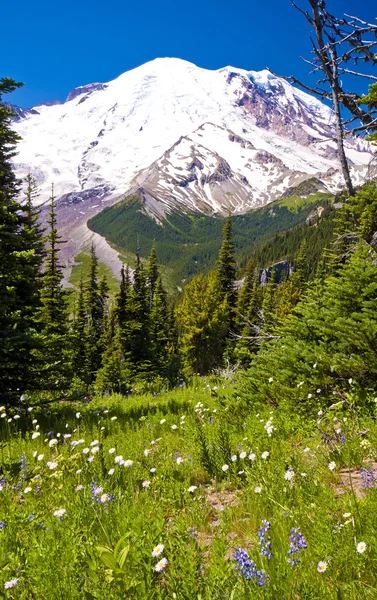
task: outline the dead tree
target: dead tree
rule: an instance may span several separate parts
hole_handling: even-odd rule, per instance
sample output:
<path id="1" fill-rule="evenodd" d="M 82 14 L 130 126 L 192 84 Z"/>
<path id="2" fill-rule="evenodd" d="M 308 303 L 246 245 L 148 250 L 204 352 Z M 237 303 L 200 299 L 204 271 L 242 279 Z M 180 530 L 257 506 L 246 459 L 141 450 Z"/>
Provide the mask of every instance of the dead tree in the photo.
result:
<path id="1" fill-rule="evenodd" d="M 310 37 L 313 54 L 312 60 L 302 59 L 312 67 L 311 73 L 320 73 L 321 77 L 315 86 L 306 85 L 294 76 L 285 77 L 288 81 L 317 96 L 331 101 L 334 109 L 337 148 L 343 176 L 349 195 L 354 195 L 354 190 L 344 149 L 344 134 L 350 131 L 349 127 L 353 122 L 358 124 L 351 130 L 357 133 L 377 128 L 376 110 L 363 110 L 360 105 L 360 96 L 356 93 L 345 91 L 342 80 L 343 76 L 353 75 L 367 78 L 371 81 L 377 81 L 376 76 L 363 73 L 360 69 L 351 71 L 346 65 L 352 60 L 357 66 L 361 61 L 370 63 L 374 66 L 377 62 L 377 55 L 373 52 L 377 47 L 377 25 L 365 22 L 357 17 L 345 16 L 341 18 L 334 17 L 327 10 L 325 0 L 307 0 L 310 6 L 310 12 L 303 9 L 291 0 L 293 6 L 303 15 L 314 30 L 314 37 Z M 342 104 L 352 114 L 348 120 L 342 120 L 341 109 Z"/>

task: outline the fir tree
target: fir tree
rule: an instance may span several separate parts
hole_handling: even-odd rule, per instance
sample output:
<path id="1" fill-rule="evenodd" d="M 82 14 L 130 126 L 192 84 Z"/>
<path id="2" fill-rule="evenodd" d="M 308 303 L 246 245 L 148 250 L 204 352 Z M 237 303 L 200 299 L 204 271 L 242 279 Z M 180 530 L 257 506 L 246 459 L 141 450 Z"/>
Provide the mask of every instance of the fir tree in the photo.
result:
<path id="1" fill-rule="evenodd" d="M 156 251 L 153 243 L 152 249 L 150 255 L 148 259 L 148 263 L 146 272 L 147 282 L 147 286 L 148 284 L 150 298 L 149 299 L 149 304 L 150 308 L 152 307 L 153 299 L 156 286 L 159 274 Z"/>
<path id="2" fill-rule="evenodd" d="M 201 274 L 197 276 L 185 287 L 182 300 L 177 308 L 176 313 L 179 329 L 179 342 L 185 370 L 189 374 L 194 373 L 207 374 L 213 369 L 221 365 L 223 350 L 223 342 L 229 326 L 229 308 L 226 294 L 225 297 L 216 272 L 210 272 L 207 278 Z"/>
<path id="3" fill-rule="evenodd" d="M 40 257 L 38 236 L 34 221 L 29 221 L 22 211 L 22 207 L 17 198 L 19 191 L 19 183 L 16 179 L 12 170 L 11 159 L 16 155 L 16 145 L 20 138 L 11 130 L 12 111 L 2 103 L 2 96 L 13 91 L 22 85 L 9 78 L 2 78 L 0 82 L 0 387 L 3 400 L 13 402 L 29 387 L 33 385 L 32 351 L 37 345 L 33 312 L 38 303 L 38 284 L 35 279 Z"/>
<path id="4" fill-rule="evenodd" d="M 220 284 L 223 295 L 227 297 L 227 301 L 230 309 L 234 309 L 236 305 L 237 293 L 235 284 L 236 276 L 236 269 L 234 257 L 234 248 L 231 237 L 232 237 L 232 224 L 230 214 L 225 223 L 223 230 L 223 241 L 219 253 L 217 264 L 217 271 Z"/>
<path id="5" fill-rule="evenodd" d="M 44 360 L 41 384 L 48 389 L 57 389 L 67 387 L 71 373 L 71 361 L 68 319 L 68 295 L 62 286 L 63 275 L 59 259 L 59 246 L 62 242 L 57 230 L 56 209 L 53 185 L 50 200 L 50 210 L 47 222 L 48 228 L 46 239 L 47 243 L 46 258 L 42 283 L 41 296 L 41 306 L 38 316 L 38 322 L 41 330 L 40 339 L 44 349 L 37 351 L 36 356 L 39 360 Z"/>

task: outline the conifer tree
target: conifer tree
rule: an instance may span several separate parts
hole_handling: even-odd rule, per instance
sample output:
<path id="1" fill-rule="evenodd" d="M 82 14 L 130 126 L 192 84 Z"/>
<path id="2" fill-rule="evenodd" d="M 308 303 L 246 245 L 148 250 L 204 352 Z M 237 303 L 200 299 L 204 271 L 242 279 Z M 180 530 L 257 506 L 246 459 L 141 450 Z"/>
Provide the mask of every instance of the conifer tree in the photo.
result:
<path id="1" fill-rule="evenodd" d="M 83 278 L 81 274 L 77 304 L 75 308 L 75 318 L 72 327 L 72 336 L 73 358 L 72 362 L 74 373 L 79 379 L 89 385 L 91 378 L 91 370 L 88 353 L 87 324 L 87 316 L 85 304 L 85 295 Z"/>
<path id="2" fill-rule="evenodd" d="M 227 301 L 230 309 L 234 309 L 236 305 L 237 293 L 235 284 L 236 276 L 236 269 L 234 257 L 234 248 L 231 237 L 232 235 L 232 226 L 230 214 L 225 223 L 223 230 L 223 241 L 219 253 L 217 264 L 217 269 L 218 277 L 223 295 L 227 297 Z"/>
<path id="3" fill-rule="evenodd" d="M 206 278 L 203 274 L 198 275 L 185 287 L 182 300 L 177 308 L 176 313 L 179 329 L 179 342 L 185 370 L 189 374 L 194 373 L 207 374 L 213 369 L 221 365 L 225 335 L 228 331 L 229 317 L 229 308 L 227 298 L 224 294 L 216 272 L 210 272 Z"/>
<path id="4" fill-rule="evenodd" d="M 170 379 L 174 376 L 174 363 L 176 363 L 176 335 L 175 328 L 171 320 L 171 314 L 167 302 L 167 295 L 163 287 L 161 277 L 158 277 L 154 293 L 150 316 L 150 329 L 149 333 L 150 341 L 150 352 L 152 367 L 157 375 Z"/>
<path id="5" fill-rule="evenodd" d="M 50 200 L 50 210 L 47 222 L 48 228 L 46 239 L 47 243 L 46 258 L 42 283 L 41 296 L 41 306 L 38 316 L 38 322 L 41 330 L 40 339 L 44 349 L 36 351 L 36 356 L 39 361 L 44 360 L 44 365 L 42 375 L 42 384 L 48 389 L 57 389 L 67 387 L 71 373 L 71 360 L 68 315 L 68 294 L 63 287 L 63 274 L 59 259 L 59 245 L 63 243 L 57 231 L 56 208 L 53 185 Z"/>
<path id="6" fill-rule="evenodd" d="M 149 303 L 150 308 L 152 307 L 153 299 L 156 286 L 159 275 L 159 271 L 158 267 L 156 249 L 155 251 L 155 246 L 153 243 L 152 249 L 150 255 L 148 259 L 148 263 L 146 272 L 147 282 L 148 287 L 150 296 Z"/>
<path id="7" fill-rule="evenodd" d="M 0 387 L 3 400 L 13 402 L 27 389 L 33 385 L 32 351 L 37 345 L 33 312 L 38 302 L 38 284 L 34 280 L 40 258 L 38 254 L 39 245 L 35 223 L 28 221 L 22 211 L 22 207 L 17 198 L 20 188 L 12 170 L 11 159 L 16 155 L 16 145 L 20 138 L 11 129 L 12 112 L 2 101 L 3 95 L 14 91 L 22 85 L 9 78 L 1 78 L 0 83 Z M 33 229 L 33 235 L 29 229 L 30 225 Z"/>
<path id="8" fill-rule="evenodd" d="M 245 275 L 244 284 L 239 291 L 236 309 L 235 336 L 235 345 L 234 358 L 244 367 L 249 364 L 258 347 L 253 341 L 252 337 L 254 332 L 252 328 L 260 322 L 260 314 L 262 294 L 262 289 L 259 283 L 258 270 L 252 257 L 247 264 Z"/>
<path id="9" fill-rule="evenodd" d="M 137 263 L 133 275 L 133 284 L 130 296 L 129 307 L 130 314 L 129 329 L 129 346 L 132 357 L 132 362 L 139 372 L 147 372 L 150 365 L 149 354 L 149 292 L 145 272 L 139 254 L 137 254 Z"/>

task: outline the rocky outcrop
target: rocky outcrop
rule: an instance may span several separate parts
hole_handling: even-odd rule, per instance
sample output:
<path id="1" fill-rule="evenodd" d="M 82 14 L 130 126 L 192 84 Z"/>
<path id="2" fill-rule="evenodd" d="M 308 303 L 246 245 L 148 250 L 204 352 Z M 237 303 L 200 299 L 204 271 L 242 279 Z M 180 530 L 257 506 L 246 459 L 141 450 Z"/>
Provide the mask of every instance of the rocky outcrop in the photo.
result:
<path id="1" fill-rule="evenodd" d="M 292 271 L 293 270 L 288 261 L 284 260 L 274 264 L 272 266 L 259 270 L 259 282 L 262 286 L 266 285 L 271 277 L 272 273 L 274 273 L 274 279 L 276 283 L 279 283 L 284 277 L 288 279 Z"/>
<path id="2" fill-rule="evenodd" d="M 84 86 L 80 86 L 70 91 L 67 97 L 66 102 L 68 102 L 74 99 L 79 96 L 85 94 L 87 98 L 88 95 L 95 91 L 101 90 L 105 90 L 108 86 L 102 83 L 92 83 Z M 80 102 L 81 102 L 85 99 L 81 99 Z"/>

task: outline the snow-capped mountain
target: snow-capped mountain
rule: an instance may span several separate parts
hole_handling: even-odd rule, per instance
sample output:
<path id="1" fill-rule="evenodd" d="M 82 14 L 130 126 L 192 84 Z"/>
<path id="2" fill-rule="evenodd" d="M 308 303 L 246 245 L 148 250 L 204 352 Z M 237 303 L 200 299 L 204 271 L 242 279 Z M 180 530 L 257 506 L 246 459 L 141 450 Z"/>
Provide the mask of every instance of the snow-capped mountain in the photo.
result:
<path id="1" fill-rule="evenodd" d="M 87 202 L 102 198 L 96 207 L 99 211 L 106 200 L 124 194 L 137 192 L 143 196 L 148 209 L 158 217 L 170 211 L 192 209 L 209 214 L 233 212 L 241 213 L 271 201 L 292 186 L 314 176 L 323 182 L 323 187 L 334 191 L 341 183 L 333 126 L 333 115 L 331 109 L 267 71 L 256 72 L 228 67 L 213 71 L 203 69 L 180 59 L 164 58 L 155 60 L 121 75 L 111 82 L 85 85 L 71 91 L 65 103 L 50 105 L 46 103 L 20 115 L 14 126 L 22 138 L 15 161 L 16 174 L 21 178 L 31 170 L 40 188 L 39 202 L 47 200 L 53 181 L 56 196 L 73 197 L 84 213 Z M 367 143 L 348 138 L 346 142 L 348 156 L 356 182 L 361 180 L 370 159 Z"/>

